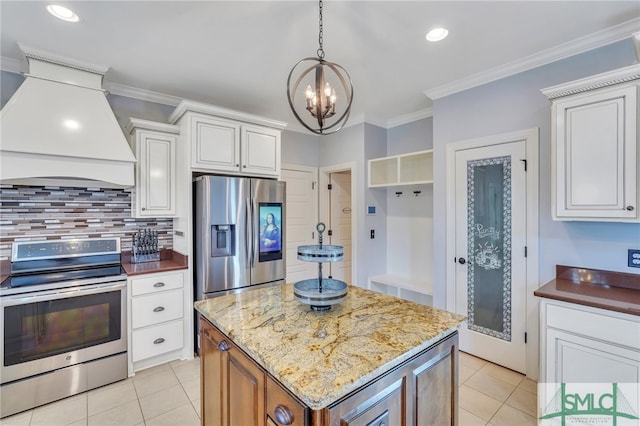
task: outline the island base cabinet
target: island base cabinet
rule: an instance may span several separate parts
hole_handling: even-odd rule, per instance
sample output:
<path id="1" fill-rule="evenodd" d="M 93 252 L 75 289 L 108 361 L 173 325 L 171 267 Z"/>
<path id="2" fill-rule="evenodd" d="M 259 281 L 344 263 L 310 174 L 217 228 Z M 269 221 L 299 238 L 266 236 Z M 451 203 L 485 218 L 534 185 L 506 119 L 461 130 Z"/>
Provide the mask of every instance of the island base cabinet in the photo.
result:
<path id="1" fill-rule="evenodd" d="M 340 399 L 326 408 L 313 410 L 296 397 L 250 358 L 207 320 L 201 317 L 200 322 L 201 344 L 201 425 L 328 426 L 430 426 L 457 426 L 458 352 L 458 333 L 456 332 Z"/>
<path id="2" fill-rule="evenodd" d="M 261 426 L 265 425 L 265 372 L 236 346 L 213 326 L 202 318 L 200 322 L 201 347 L 201 424 L 209 426 L 252 425 Z"/>
<path id="3" fill-rule="evenodd" d="M 310 410 L 301 402 L 287 391 L 275 380 L 268 375 L 266 387 L 267 391 L 266 397 L 267 401 L 267 426 L 305 426 L 310 424 L 309 417 Z"/>
<path id="4" fill-rule="evenodd" d="M 410 360 L 326 410 L 321 424 L 333 426 L 375 426 L 389 425 L 436 426 L 457 425 L 458 341 L 458 335 L 455 333 L 416 357 Z"/>

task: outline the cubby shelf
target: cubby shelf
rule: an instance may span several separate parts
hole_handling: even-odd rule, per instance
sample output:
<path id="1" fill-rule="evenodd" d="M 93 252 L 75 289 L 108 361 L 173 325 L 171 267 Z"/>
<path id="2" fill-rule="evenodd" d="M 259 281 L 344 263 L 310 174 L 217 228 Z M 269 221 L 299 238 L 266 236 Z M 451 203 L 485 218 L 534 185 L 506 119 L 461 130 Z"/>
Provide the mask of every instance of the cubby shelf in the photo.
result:
<path id="1" fill-rule="evenodd" d="M 372 188 L 379 187 L 386 187 L 406 185 L 429 184 L 433 183 L 433 150 L 422 151 L 399 155 L 378 158 L 369 160 L 368 163 L 369 174 L 368 179 L 368 187 Z"/>
<path id="2" fill-rule="evenodd" d="M 432 286 L 428 281 L 415 280 L 410 278 L 397 275 L 386 274 L 369 277 L 369 289 L 398 297 L 418 303 L 432 306 Z"/>

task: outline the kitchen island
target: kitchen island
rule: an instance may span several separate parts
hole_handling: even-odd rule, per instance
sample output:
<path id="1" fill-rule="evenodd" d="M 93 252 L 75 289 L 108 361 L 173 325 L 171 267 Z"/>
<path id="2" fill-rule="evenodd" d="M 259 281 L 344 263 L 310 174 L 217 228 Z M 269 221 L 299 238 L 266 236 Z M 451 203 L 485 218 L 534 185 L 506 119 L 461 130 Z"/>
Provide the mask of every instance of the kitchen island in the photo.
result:
<path id="1" fill-rule="evenodd" d="M 194 304 L 200 314 L 202 423 L 218 425 L 244 424 L 267 425 L 397 425 L 457 424 L 458 328 L 464 320 L 462 316 L 350 285 L 346 300 L 326 312 L 316 312 L 294 299 L 292 284 L 287 284 L 199 301 Z"/>

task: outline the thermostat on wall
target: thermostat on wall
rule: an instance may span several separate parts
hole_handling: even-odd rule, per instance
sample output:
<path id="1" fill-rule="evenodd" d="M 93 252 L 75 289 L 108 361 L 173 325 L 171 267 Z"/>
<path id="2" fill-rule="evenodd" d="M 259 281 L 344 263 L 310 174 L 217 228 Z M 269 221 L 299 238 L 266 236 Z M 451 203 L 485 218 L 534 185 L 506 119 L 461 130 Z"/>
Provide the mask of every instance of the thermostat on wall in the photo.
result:
<path id="1" fill-rule="evenodd" d="M 376 207 L 374 206 L 368 206 L 367 209 L 367 214 L 370 215 L 375 215 L 376 213 Z"/>

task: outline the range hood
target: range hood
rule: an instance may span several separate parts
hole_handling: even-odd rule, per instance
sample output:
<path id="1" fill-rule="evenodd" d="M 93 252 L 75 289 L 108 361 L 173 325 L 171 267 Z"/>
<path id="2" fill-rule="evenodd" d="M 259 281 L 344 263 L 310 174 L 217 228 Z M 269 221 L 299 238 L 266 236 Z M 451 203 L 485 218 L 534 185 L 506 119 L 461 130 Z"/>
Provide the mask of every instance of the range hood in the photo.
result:
<path id="1" fill-rule="evenodd" d="M 86 64 L 19 45 L 28 60 L 29 70 L 24 81 L 0 113 L 0 183 L 20 183 L 41 182 L 52 185 L 68 185 L 73 181 L 79 186 L 133 187 L 135 158 L 102 89 L 102 79 L 108 68 Z"/>

